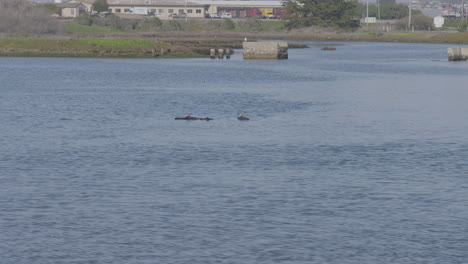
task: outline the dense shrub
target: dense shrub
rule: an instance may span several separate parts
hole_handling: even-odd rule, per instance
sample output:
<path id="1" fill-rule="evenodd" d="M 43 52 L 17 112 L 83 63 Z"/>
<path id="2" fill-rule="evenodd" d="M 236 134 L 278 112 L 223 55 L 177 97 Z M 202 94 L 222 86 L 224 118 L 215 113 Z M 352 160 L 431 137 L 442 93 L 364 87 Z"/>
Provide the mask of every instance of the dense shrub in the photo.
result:
<path id="1" fill-rule="evenodd" d="M 460 32 L 466 32 L 468 27 L 468 21 L 460 21 L 457 27 L 457 31 Z"/>
<path id="2" fill-rule="evenodd" d="M 154 27 L 158 27 L 162 25 L 163 24 L 161 20 L 157 17 L 153 17 L 153 18 L 147 20 L 146 23 L 147 23 L 152 26 Z"/>
<path id="3" fill-rule="evenodd" d="M 93 24 L 93 19 L 92 19 L 87 15 L 82 15 L 80 16 L 75 18 L 74 21 L 76 23 L 81 25 L 90 26 Z"/>
<path id="4" fill-rule="evenodd" d="M 99 22 L 102 26 L 106 26 L 110 27 L 114 29 L 120 30 L 124 30 L 128 28 L 123 20 L 119 17 L 115 15 L 110 15 L 103 19 L 100 19 Z"/>
<path id="5" fill-rule="evenodd" d="M 260 20 L 258 18 L 254 18 L 250 17 L 238 23 L 244 29 L 248 31 L 257 32 L 261 31 L 262 29 Z"/>
<path id="6" fill-rule="evenodd" d="M 162 25 L 162 29 L 168 31 L 178 31 L 182 30 L 182 28 L 180 24 L 177 20 L 166 20 Z"/>
<path id="7" fill-rule="evenodd" d="M 236 27 L 234 22 L 230 19 L 224 19 L 223 26 L 224 24 L 224 29 L 228 30 L 232 30 L 236 28 L 234 27 Z"/>

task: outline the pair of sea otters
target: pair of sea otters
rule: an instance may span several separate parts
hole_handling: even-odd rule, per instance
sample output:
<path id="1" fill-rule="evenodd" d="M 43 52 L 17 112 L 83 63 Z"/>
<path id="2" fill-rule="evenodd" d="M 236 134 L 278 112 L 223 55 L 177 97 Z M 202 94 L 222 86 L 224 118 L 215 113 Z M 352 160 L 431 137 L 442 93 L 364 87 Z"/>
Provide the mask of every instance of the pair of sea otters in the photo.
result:
<path id="1" fill-rule="evenodd" d="M 202 118 L 194 117 L 190 115 L 188 115 L 184 117 L 176 117 L 175 120 L 207 120 L 205 121 L 213 120 L 213 118 L 209 118 L 209 117 Z M 244 115 L 244 114 L 240 114 L 238 118 L 238 120 L 251 120 Z"/>

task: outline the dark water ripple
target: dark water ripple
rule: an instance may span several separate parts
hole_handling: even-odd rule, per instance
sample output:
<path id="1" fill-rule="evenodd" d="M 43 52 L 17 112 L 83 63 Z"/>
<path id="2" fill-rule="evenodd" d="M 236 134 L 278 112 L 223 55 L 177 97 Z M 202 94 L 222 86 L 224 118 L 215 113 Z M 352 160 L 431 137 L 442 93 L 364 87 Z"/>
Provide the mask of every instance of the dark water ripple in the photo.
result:
<path id="1" fill-rule="evenodd" d="M 234 55 L 231 61 L 189 60 L 125 60 L 0 58 L 0 187 L 0 254 L 2 263 L 295 263 L 466 263 L 468 204 L 468 114 L 466 88 L 468 64 L 443 62 L 446 45 L 348 43 L 327 54 L 319 49 L 291 50 L 289 61 L 243 61 Z M 174 116 L 189 115 L 214 117 L 213 121 L 175 121 Z M 245 112 L 252 120 L 240 123 L 235 116 Z"/>

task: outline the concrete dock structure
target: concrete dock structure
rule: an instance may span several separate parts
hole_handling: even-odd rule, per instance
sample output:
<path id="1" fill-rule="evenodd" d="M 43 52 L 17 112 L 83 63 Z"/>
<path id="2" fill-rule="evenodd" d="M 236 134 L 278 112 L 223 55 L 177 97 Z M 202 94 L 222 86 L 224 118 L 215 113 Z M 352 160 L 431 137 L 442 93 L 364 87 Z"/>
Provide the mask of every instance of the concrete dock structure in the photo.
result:
<path id="1" fill-rule="evenodd" d="M 468 48 L 454 47 L 450 47 L 452 48 L 448 48 L 447 53 L 448 51 L 448 60 L 450 61 L 454 61 L 467 60 L 468 58 Z"/>
<path id="2" fill-rule="evenodd" d="M 288 42 L 243 42 L 243 58 L 246 59 L 288 59 Z"/>

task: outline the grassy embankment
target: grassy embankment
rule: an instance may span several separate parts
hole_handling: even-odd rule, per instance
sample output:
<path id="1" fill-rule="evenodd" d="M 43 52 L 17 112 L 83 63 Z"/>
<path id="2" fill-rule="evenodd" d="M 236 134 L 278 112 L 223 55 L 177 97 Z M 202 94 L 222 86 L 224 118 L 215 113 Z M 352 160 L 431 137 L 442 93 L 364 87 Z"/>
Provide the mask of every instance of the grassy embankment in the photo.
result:
<path id="1" fill-rule="evenodd" d="M 64 39 L 42 38 L 4 38 L 0 40 L 0 55 L 5 56 L 60 57 L 92 57 L 115 58 L 143 58 L 166 57 L 196 57 L 201 55 L 195 53 L 191 50 L 181 46 L 175 46 L 166 42 L 150 40 L 110 38 L 76 38 Z"/>
<path id="2" fill-rule="evenodd" d="M 124 31 L 113 27 L 96 25 L 87 26 L 74 23 L 66 23 L 65 26 L 70 34 L 37 38 L 12 37 L 0 38 L 0 56 L 66 57 L 94 57 L 117 58 L 149 58 L 162 57 L 167 58 L 174 57 L 178 58 L 189 57 L 203 57 L 209 55 L 210 48 L 241 48 L 243 38 L 216 38 L 216 34 L 243 32 L 248 32 L 248 24 L 227 29 L 225 27 L 225 21 L 221 20 L 201 22 L 197 21 L 186 21 L 182 20 L 177 22 L 181 29 L 173 31 L 163 26 L 149 30 L 148 24 L 143 23 L 135 29 L 130 31 Z M 274 31 L 282 27 L 282 23 L 261 23 L 255 22 L 258 31 Z M 188 37 L 183 33 L 192 33 L 202 37 L 196 38 Z M 199 34 L 202 32 L 215 32 L 214 36 Z"/>
<path id="3" fill-rule="evenodd" d="M 283 26 L 279 21 L 273 21 L 269 23 L 254 21 L 259 28 L 254 28 L 255 33 L 249 32 L 247 25 L 235 26 L 229 30 L 225 28 L 225 21 L 221 20 L 199 21 L 188 21 L 176 21 L 182 27 L 177 30 L 169 30 L 165 27 L 154 28 L 148 30 L 147 24 L 142 24 L 133 30 L 125 31 L 110 27 L 93 24 L 89 26 L 72 23 L 65 24 L 69 34 L 35 38 L 14 37 L 0 38 L 0 56 L 25 56 L 48 57 L 94 57 L 117 58 L 149 58 L 162 57 L 166 58 L 199 57 L 208 57 L 210 48 L 241 48 L 244 37 L 248 36 L 250 40 L 255 40 L 256 31 L 275 32 Z M 306 47 L 294 44 L 290 47 Z"/>
<path id="4" fill-rule="evenodd" d="M 430 32 L 382 32 L 375 29 L 367 30 L 363 29 L 353 33 L 331 31 L 320 29 L 305 29 L 287 32 L 280 21 L 236 21 L 233 27 L 222 20 L 214 20 L 186 21 L 182 20 L 177 22 L 181 27 L 177 30 L 171 30 L 163 25 L 149 29 L 145 24 L 140 25 L 131 30 L 122 30 L 106 26 L 95 25 L 87 26 L 74 23 L 66 23 L 69 34 L 35 38 L 14 37 L 0 38 L 0 56 L 72 57 L 139 58 L 172 57 L 204 57 L 208 55 L 210 48 L 241 48 L 242 41 L 246 36 L 249 40 L 270 39 L 320 41 L 364 41 L 387 42 L 438 43 L 468 44 L 468 33 L 434 31 Z M 292 45 L 290 47 L 301 47 Z"/>

